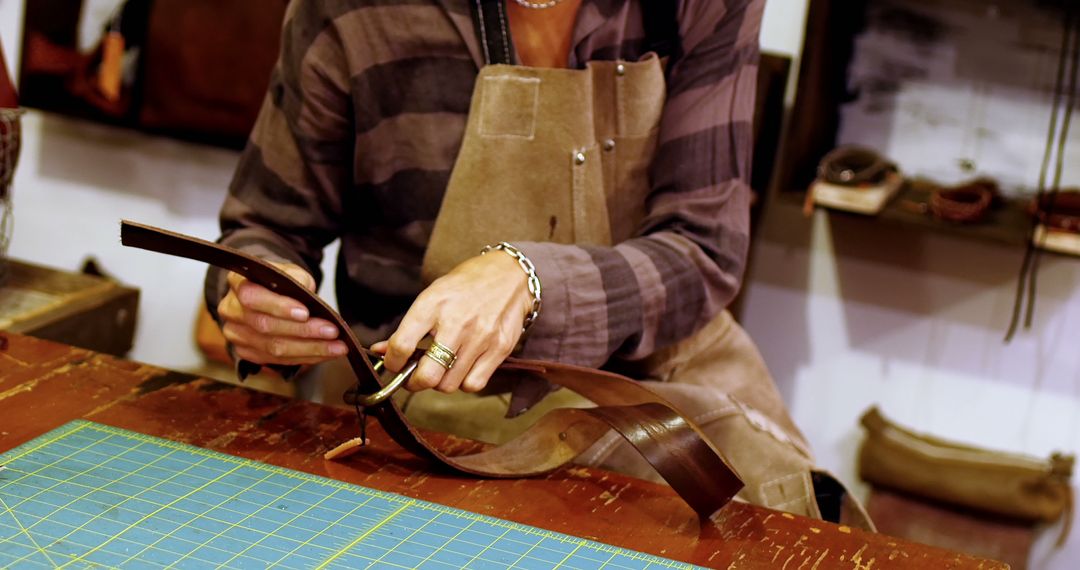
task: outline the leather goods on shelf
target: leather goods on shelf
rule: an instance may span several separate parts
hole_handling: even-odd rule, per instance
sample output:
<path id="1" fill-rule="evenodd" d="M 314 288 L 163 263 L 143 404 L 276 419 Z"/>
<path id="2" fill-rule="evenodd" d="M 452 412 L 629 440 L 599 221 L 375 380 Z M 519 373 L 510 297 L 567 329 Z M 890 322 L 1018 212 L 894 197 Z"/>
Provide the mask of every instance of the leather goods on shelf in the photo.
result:
<path id="1" fill-rule="evenodd" d="M 1029 210 L 1036 222 L 1031 238 L 1033 247 L 1080 257 L 1080 190 L 1071 189 L 1045 193 L 1034 198 L 1029 206 Z"/>
<path id="2" fill-rule="evenodd" d="M 570 365 L 510 358 L 500 367 L 498 374 L 532 375 L 572 390 L 597 403 L 596 408 L 552 410 L 523 434 L 507 443 L 472 454 L 449 456 L 428 444 L 423 435 L 409 424 L 391 398 L 364 411 L 375 417 L 398 444 L 419 456 L 462 473 L 488 477 L 519 477 L 543 474 L 564 465 L 613 428 L 628 440 L 671 486 L 701 517 L 709 517 L 728 502 L 744 486 L 737 474 L 692 422 L 640 383 L 612 373 Z M 373 394 L 383 386 L 368 354 L 343 319 L 325 302 L 283 272 L 249 254 L 203 240 L 128 221 L 121 224 L 121 240 L 124 245 L 201 261 L 235 272 L 274 291 L 301 301 L 308 309 L 311 316 L 335 322 L 341 339 L 349 346 L 347 361 L 358 380 L 357 393 Z M 342 446 L 338 458 L 357 450 L 363 443 L 355 440 Z"/>
<path id="3" fill-rule="evenodd" d="M 1047 193 L 1031 202 L 1029 210 L 1039 223 L 1051 229 L 1072 232 L 1080 232 L 1080 190 L 1074 189 L 1070 189 Z"/>
<path id="4" fill-rule="evenodd" d="M 862 416 L 861 422 L 867 433 L 859 453 L 859 470 L 862 478 L 875 485 L 950 504 L 1031 522 L 1053 522 L 1064 514 L 1071 518 L 1072 490 L 1070 483 L 1074 465 L 1074 456 L 1054 453 L 1050 458 L 1042 459 L 959 444 L 931 436 L 915 433 L 886 419 L 874 406 Z"/>
<path id="5" fill-rule="evenodd" d="M 99 115 L 114 121 L 133 121 L 137 117 L 139 77 L 141 68 L 141 54 L 145 45 L 147 23 L 154 0 L 124 0 L 115 10 L 97 45 L 88 52 L 81 52 L 75 45 L 56 41 L 53 35 L 28 24 L 26 32 L 22 70 L 24 84 L 32 85 L 35 79 L 50 78 L 50 90 L 59 87 L 61 79 L 63 89 L 72 99 L 68 104 L 82 103 L 74 108 Z M 42 97 L 47 102 L 59 95 L 53 92 Z M 43 95 L 36 94 L 35 105 Z"/>
<path id="6" fill-rule="evenodd" d="M 246 140 L 267 92 L 267 87 L 277 57 L 287 0 L 124 0 L 94 50 L 82 54 L 75 46 L 57 44 L 38 31 L 28 30 L 23 71 L 24 75 L 59 78 L 74 101 L 87 105 L 87 109 L 125 125 L 234 143 Z"/>
<path id="7" fill-rule="evenodd" d="M 990 179 L 981 178 L 956 186 L 936 189 L 931 195 L 928 205 L 930 213 L 941 220 L 960 223 L 974 223 L 982 220 L 990 209 L 999 193 L 996 182 Z"/>
<path id="8" fill-rule="evenodd" d="M 818 168 L 818 177 L 825 182 L 844 186 L 859 187 L 880 185 L 890 173 L 897 171 L 896 166 L 872 149 L 856 146 L 842 146 L 831 151 L 822 158 Z"/>
<path id="9" fill-rule="evenodd" d="M 826 154 L 819 163 L 817 179 L 810 186 L 804 206 L 804 213 L 810 214 L 814 204 L 836 209 L 866 214 L 875 214 L 881 211 L 892 197 L 899 191 L 903 184 L 903 178 L 894 164 L 872 149 L 858 146 L 841 146 Z"/>

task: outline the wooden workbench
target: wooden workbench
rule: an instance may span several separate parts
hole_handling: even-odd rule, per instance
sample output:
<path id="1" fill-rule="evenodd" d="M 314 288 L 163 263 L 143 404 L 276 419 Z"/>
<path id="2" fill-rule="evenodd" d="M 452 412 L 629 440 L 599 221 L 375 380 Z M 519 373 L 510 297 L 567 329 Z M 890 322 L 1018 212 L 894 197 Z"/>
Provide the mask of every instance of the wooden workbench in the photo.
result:
<path id="1" fill-rule="evenodd" d="M 701 524 L 687 505 L 666 487 L 607 472 L 576 467 L 563 469 L 540 479 L 482 480 L 429 471 L 425 463 L 399 448 L 373 423 L 369 432 L 372 442 L 368 450 L 339 463 L 322 460 L 323 452 L 357 433 L 355 414 L 346 410 L 278 397 L 38 339 L 0 332 L 0 451 L 10 449 L 74 419 L 81 418 L 323 476 L 705 566 L 721 568 L 852 569 L 924 568 L 997 569 L 1007 565 L 738 503 L 729 504 L 709 523 Z M 445 447 L 462 449 L 476 444 L 448 436 Z"/>

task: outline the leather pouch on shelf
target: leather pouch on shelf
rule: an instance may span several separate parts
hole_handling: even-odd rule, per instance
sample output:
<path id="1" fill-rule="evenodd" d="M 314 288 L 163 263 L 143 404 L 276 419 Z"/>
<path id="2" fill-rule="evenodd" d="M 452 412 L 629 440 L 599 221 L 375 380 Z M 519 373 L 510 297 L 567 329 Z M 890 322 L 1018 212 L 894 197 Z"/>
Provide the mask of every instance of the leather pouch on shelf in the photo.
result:
<path id="1" fill-rule="evenodd" d="M 898 425 L 884 417 L 874 406 L 862 416 L 861 423 L 867 432 L 858 457 L 861 478 L 875 485 L 950 504 L 1031 522 L 1053 522 L 1064 514 L 1071 515 L 1072 491 L 1070 483 L 1075 457 L 1056 453 L 1045 459 L 969 446 L 914 432 Z"/>

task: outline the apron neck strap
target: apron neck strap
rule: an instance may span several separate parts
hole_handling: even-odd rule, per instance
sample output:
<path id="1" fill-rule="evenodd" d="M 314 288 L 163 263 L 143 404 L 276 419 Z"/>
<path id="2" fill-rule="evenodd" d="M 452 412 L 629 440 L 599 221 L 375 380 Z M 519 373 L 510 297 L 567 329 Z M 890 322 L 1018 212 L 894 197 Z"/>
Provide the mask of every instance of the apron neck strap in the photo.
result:
<path id="1" fill-rule="evenodd" d="M 486 64 L 513 64 L 512 42 L 504 0 L 469 0 L 473 20 L 484 56 Z M 673 60 L 680 56 L 682 48 L 677 15 L 678 2 L 674 0 L 640 0 L 643 22 L 646 38 L 646 51 L 655 51 L 660 58 L 667 57 Z"/>
<path id="2" fill-rule="evenodd" d="M 474 24 L 478 34 L 486 65 L 499 64 L 512 64 L 512 43 L 504 0 L 469 0 Z"/>

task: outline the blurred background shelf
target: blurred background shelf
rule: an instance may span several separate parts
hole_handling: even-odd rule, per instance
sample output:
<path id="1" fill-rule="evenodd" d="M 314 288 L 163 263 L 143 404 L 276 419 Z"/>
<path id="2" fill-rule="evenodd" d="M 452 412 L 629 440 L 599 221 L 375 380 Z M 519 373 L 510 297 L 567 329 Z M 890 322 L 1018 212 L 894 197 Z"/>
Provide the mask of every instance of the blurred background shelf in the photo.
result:
<path id="1" fill-rule="evenodd" d="M 928 202 L 935 185 L 925 180 L 906 180 L 904 186 L 879 214 L 872 216 L 834 209 L 822 208 L 832 216 L 841 216 L 852 219 L 861 219 L 869 223 L 882 223 L 919 228 L 964 238 L 980 240 L 1012 246 L 1025 246 L 1032 219 L 1027 210 L 1027 200 L 1015 199 L 1004 199 L 989 211 L 985 219 L 976 223 L 957 223 L 940 220 L 929 214 L 917 211 L 917 206 Z M 782 191 L 777 193 L 777 202 L 802 208 L 807 193 L 796 191 Z"/>
<path id="2" fill-rule="evenodd" d="M 782 146 L 771 194 L 776 203 L 801 206 L 823 156 L 841 144 L 856 144 L 872 148 L 896 164 L 910 181 L 877 217 L 832 210 L 830 215 L 865 218 L 867 222 L 899 225 L 1011 246 L 1025 246 L 1032 222 L 1026 208 L 1035 190 L 1044 149 L 1063 29 L 1064 2 L 1057 0 L 1030 0 L 988 3 L 975 0 L 812 0 L 809 8 L 796 94 L 781 142 Z M 961 224 L 942 221 L 908 206 L 926 202 L 935 183 L 950 186 L 979 177 L 993 178 L 1002 190 L 1003 201 L 982 223 Z M 1078 144 L 1067 145 L 1062 188 L 1078 185 Z M 1080 141 L 1079 129 L 1073 129 L 1068 141 Z"/>

